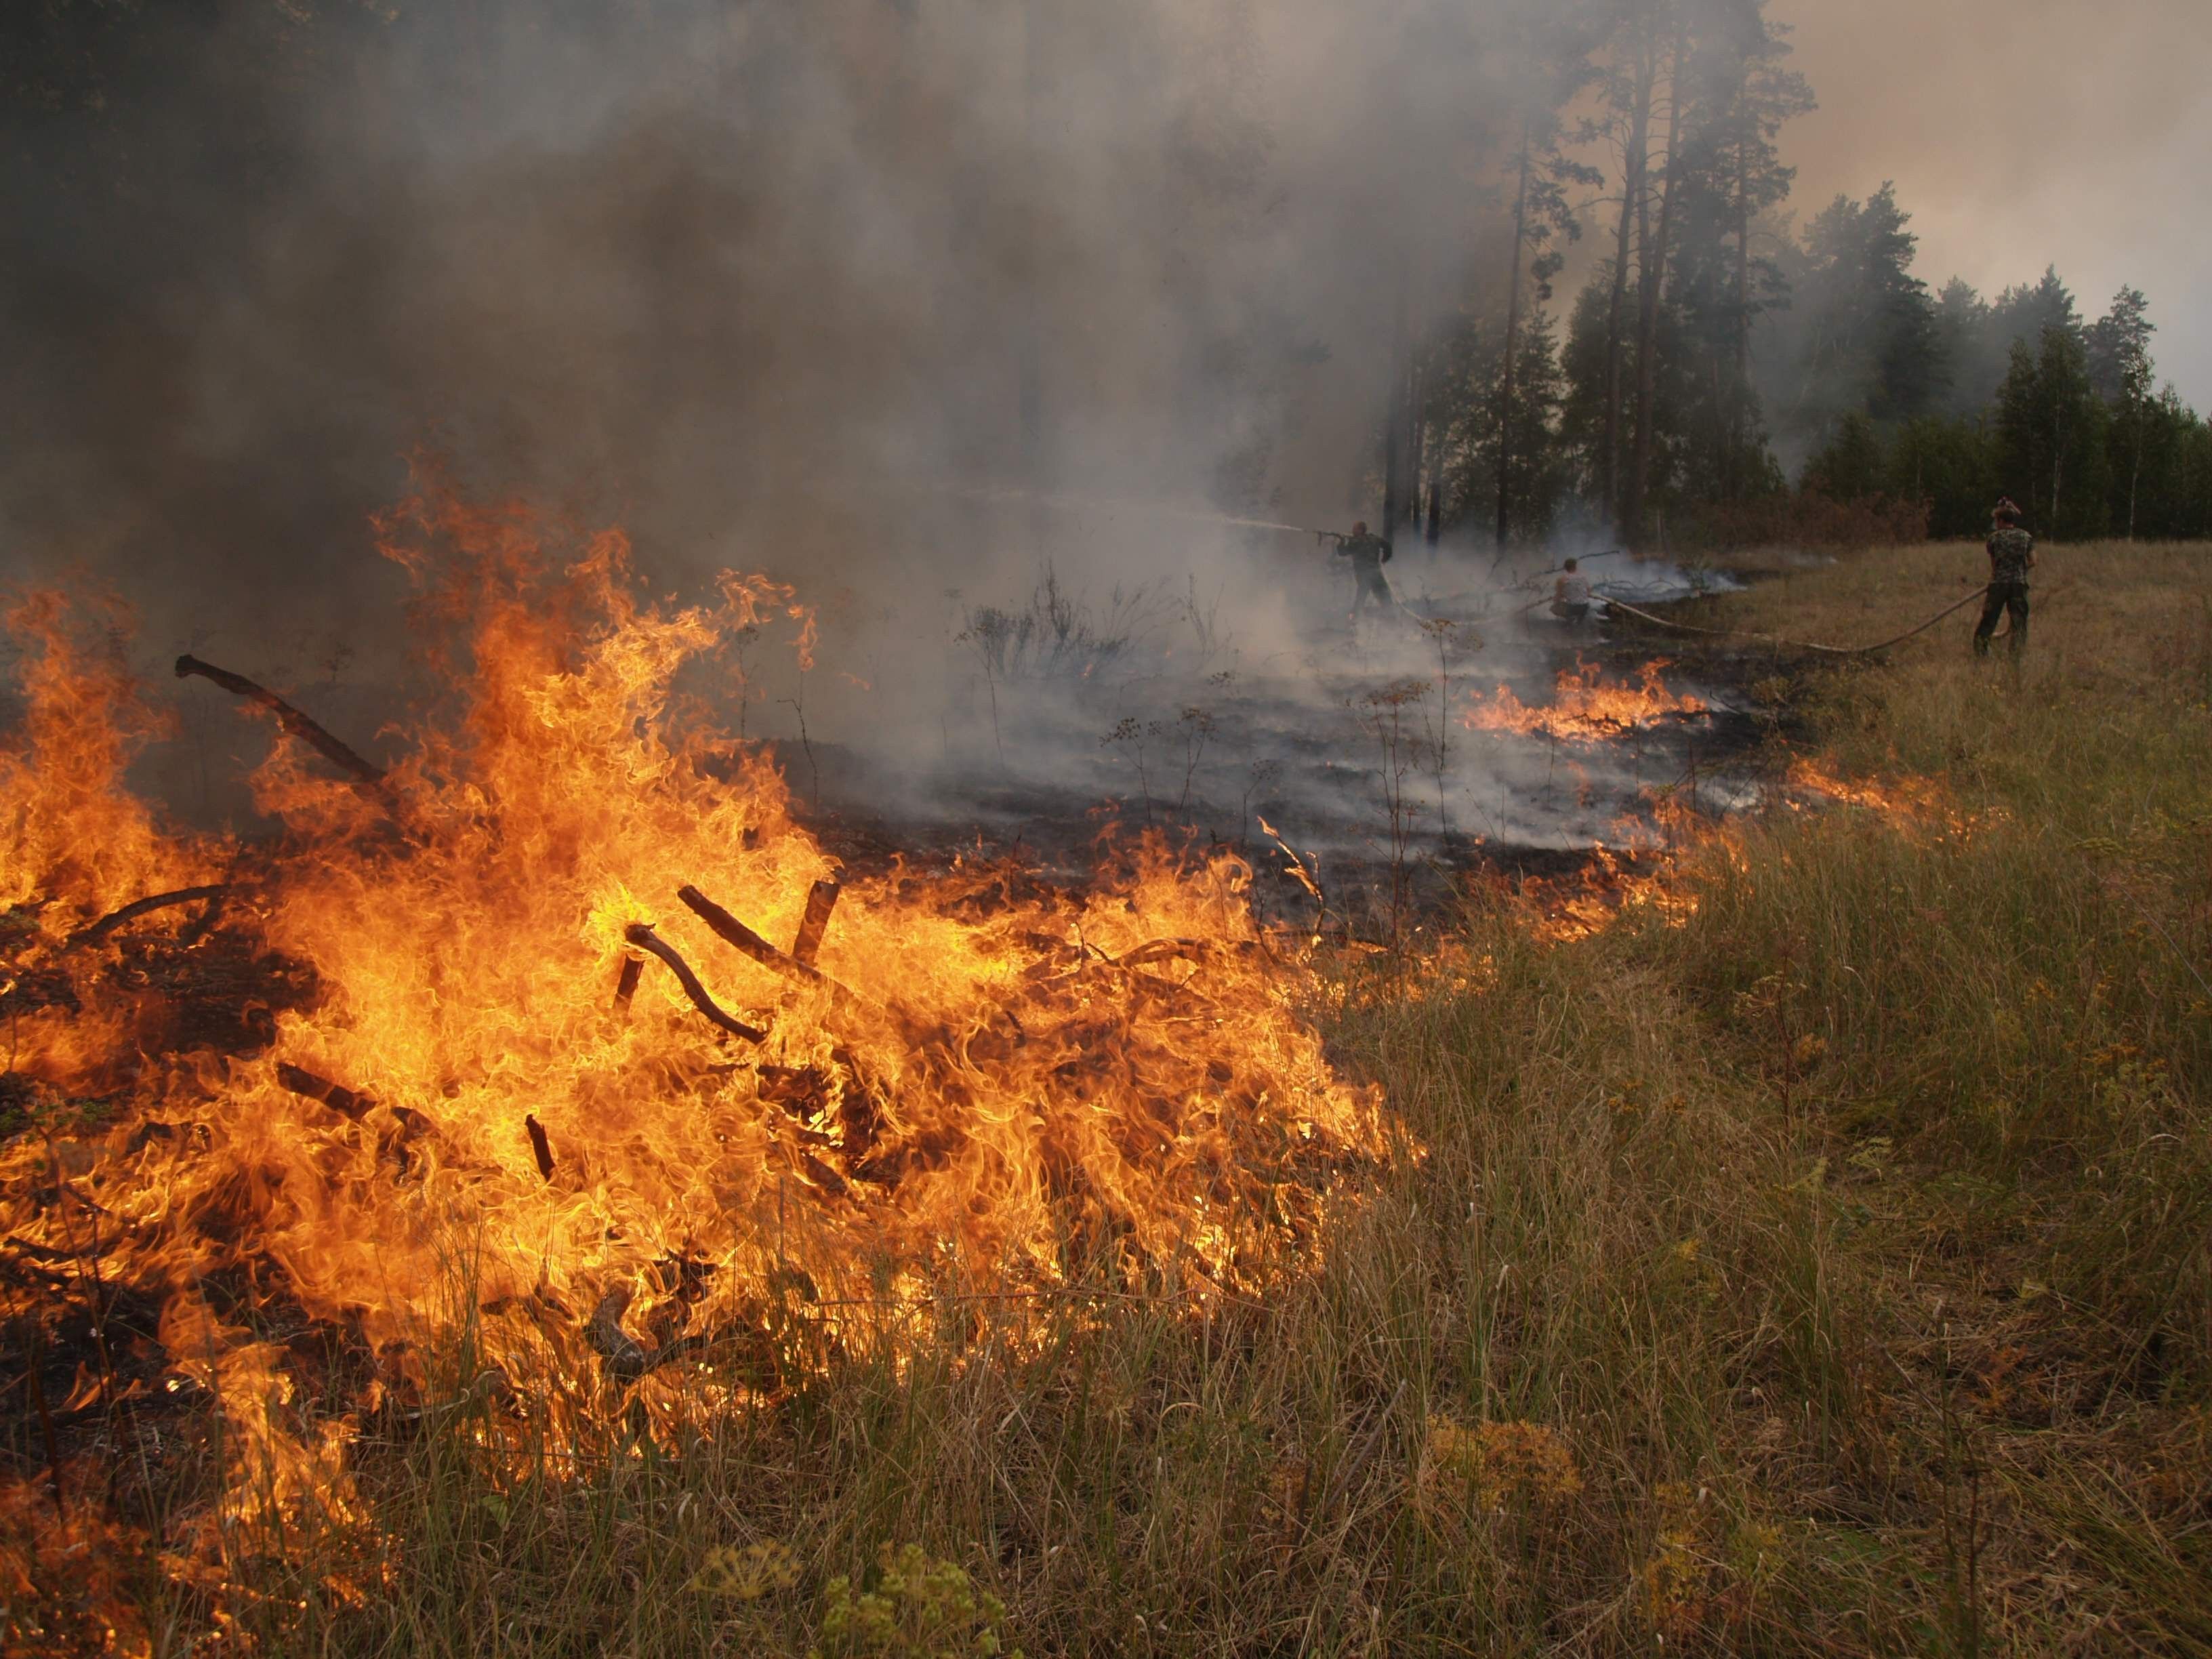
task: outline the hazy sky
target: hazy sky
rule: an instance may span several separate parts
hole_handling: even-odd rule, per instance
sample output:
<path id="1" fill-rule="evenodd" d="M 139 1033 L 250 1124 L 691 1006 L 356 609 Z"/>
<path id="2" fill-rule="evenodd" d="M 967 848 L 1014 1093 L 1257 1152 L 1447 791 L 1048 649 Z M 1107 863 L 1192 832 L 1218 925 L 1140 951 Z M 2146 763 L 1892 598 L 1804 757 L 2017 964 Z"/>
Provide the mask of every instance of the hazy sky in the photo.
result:
<path id="1" fill-rule="evenodd" d="M 2087 316 L 2100 315 L 2124 282 L 2145 289 L 2151 301 L 2159 368 L 2200 411 L 2212 408 L 2212 0 L 1776 0 L 1774 15 L 1796 26 L 1796 64 L 1813 82 L 1821 108 L 1789 131 L 1785 153 L 1801 167 L 1796 204 L 1806 217 L 1840 191 L 1859 198 L 1892 179 L 1922 240 L 1917 273 L 1936 288 L 1958 273 L 1989 295 L 2056 264 Z"/>

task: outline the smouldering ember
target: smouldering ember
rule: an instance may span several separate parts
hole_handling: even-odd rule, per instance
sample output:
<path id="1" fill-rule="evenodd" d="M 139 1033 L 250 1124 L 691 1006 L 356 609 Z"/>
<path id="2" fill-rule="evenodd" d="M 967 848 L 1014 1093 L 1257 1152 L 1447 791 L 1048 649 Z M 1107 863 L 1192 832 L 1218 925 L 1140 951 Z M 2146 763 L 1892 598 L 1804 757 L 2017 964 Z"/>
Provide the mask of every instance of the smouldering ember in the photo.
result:
<path id="1" fill-rule="evenodd" d="M 1541 736 L 1578 744 L 1599 744 L 1670 720 L 1700 719 L 1709 713 L 1708 706 L 1697 697 L 1669 692 L 1661 675 L 1669 662 L 1656 659 L 1642 665 L 1638 684 L 1607 680 L 1601 668 L 1583 661 L 1558 674 L 1553 702 L 1538 708 L 1525 704 L 1504 684 L 1490 696 L 1475 696 L 1462 720 L 1467 728 Z"/>
<path id="2" fill-rule="evenodd" d="M 639 601 L 620 536 L 602 535 L 563 567 L 544 548 L 527 514 L 424 503 L 383 526 L 454 659 L 462 712 L 389 769 L 338 772 L 289 718 L 255 787 L 286 835 L 264 846 L 164 836 L 121 782 L 132 747 L 155 735 L 123 675 L 76 644 L 76 622 L 49 599 L 11 614 L 31 660 L 19 750 L 0 765 L 0 824 L 17 1100 L 112 1102 L 106 1127 L 16 1140 L 0 1159 L 0 1291 L 13 1317 L 39 1317 L 94 1264 L 105 1291 L 157 1303 L 167 1377 L 213 1390 L 245 1450 L 229 1504 L 306 1502 L 342 1513 L 351 1412 L 419 1396 L 438 1346 L 464 1327 L 502 1396 L 559 1413 L 600 1412 L 623 1393 L 658 1412 L 681 1372 L 691 1395 L 744 1399 L 778 1387 L 769 1328 L 801 1304 L 828 1352 L 845 1305 L 914 1302 L 948 1291 L 1048 1295 L 1071 1285 L 1250 1288 L 1316 1243 L 1337 1174 L 1382 1155 L 1375 1102 L 1338 1079 L 1293 1005 L 1303 980 L 1255 926 L 1239 860 L 1182 860 L 1155 839 L 1103 848 L 1094 887 L 1068 895 L 995 866 L 852 876 L 795 822 L 778 772 L 671 690 L 686 665 L 737 674 L 723 647 L 738 630 L 783 618 L 811 645 L 811 618 L 786 589 L 726 576 L 713 602 L 683 609 Z M 336 1332 L 356 1394 L 316 1421 L 276 1329 Z M 193 896 L 103 928 L 120 906 L 179 891 Z"/>

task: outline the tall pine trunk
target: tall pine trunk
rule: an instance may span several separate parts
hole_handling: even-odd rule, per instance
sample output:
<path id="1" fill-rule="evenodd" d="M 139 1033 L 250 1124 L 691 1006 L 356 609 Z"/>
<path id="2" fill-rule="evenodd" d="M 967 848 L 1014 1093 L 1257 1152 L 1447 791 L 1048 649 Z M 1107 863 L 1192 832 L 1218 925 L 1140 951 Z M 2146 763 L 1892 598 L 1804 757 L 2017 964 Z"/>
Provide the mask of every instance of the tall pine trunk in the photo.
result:
<path id="1" fill-rule="evenodd" d="M 1398 525 L 1406 514 L 1405 468 L 1409 437 L 1408 380 L 1406 317 L 1406 279 L 1401 270 L 1395 313 L 1390 358 L 1390 388 L 1385 432 L 1382 536 L 1387 541 L 1395 539 Z"/>
<path id="2" fill-rule="evenodd" d="M 1639 204 L 1639 313 L 1637 373 L 1637 405 L 1627 499 L 1623 516 L 1623 535 L 1632 548 L 1645 541 L 1646 503 L 1656 435 L 1655 430 L 1657 339 L 1662 294 L 1679 169 L 1677 155 L 1680 122 L 1680 73 L 1686 46 L 1686 21 L 1679 27 L 1671 49 L 1668 71 L 1670 96 L 1665 172 L 1656 234 L 1650 222 L 1649 191 Z"/>
<path id="3" fill-rule="evenodd" d="M 2142 466 L 2143 438 L 2142 399 L 2131 392 L 2130 422 L 2133 441 L 2128 513 L 2127 539 L 2131 543 L 2136 539 L 2137 514 L 2140 480 Z"/>
<path id="4" fill-rule="evenodd" d="M 1510 488 L 1516 382 L 1516 353 L 1523 276 L 1528 200 L 1533 166 L 1531 125 L 1524 119 L 1523 142 L 1521 151 L 1506 325 L 1501 368 L 1497 481 L 1496 547 L 1502 552 L 1509 544 L 1511 519 Z"/>
<path id="5" fill-rule="evenodd" d="M 2063 408 L 2059 407 L 2054 393 L 2051 513 L 2047 533 L 2056 537 L 2059 520 L 2064 450 L 2064 420 Z"/>
<path id="6" fill-rule="evenodd" d="M 1444 457 L 1448 424 L 1440 420 L 1430 422 L 1425 436 L 1427 472 L 1425 542 L 1433 550 L 1440 544 L 1444 476 Z"/>
<path id="7" fill-rule="evenodd" d="M 1623 519 L 1623 486 L 1621 464 L 1621 416 L 1623 413 L 1626 346 L 1623 325 L 1629 265 L 1637 207 L 1647 186 L 1649 121 L 1656 77 L 1656 62 L 1646 41 L 1646 51 L 1639 64 L 1631 112 L 1631 131 L 1624 159 L 1624 184 L 1607 325 L 1606 394 L 1600 442 L 1601 488 L 1603 513 L 1617 528 Z"/>
<path id="8" fill-rule="evenodd" d="M 1747 62 L 1740 70 L 1743 79 L 1738 88 L 1736 149 L 1736 252 L 1733 380 L 1728 407 L 1729 449 L 1723 463 L 1724 495 L 1732 501 L 1743 495 L 1741 471 L 1747 447 L 1752 314 L 1750 301 L 1752 222 L 1750 175 L 1753 131 L 1748 89 L 1749 67 Z"/>

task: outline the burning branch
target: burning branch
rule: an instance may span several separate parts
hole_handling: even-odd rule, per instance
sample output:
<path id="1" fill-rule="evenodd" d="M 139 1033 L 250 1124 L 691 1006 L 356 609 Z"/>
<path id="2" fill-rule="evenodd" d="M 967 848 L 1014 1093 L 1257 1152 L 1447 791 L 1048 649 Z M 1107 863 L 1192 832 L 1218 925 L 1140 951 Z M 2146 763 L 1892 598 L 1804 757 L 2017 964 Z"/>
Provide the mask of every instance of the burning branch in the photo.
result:
<path id="1" fill-rule="evenodd" d="M 787 977 L 827 988 L 837 1006 L 848 1012 L 863 1005 L 860 998 L 808 962 L 784 952 L 693 886 L 687 884 L 678 890 L 678 897 L 719 937 L 760 964 Z M 825 927 L 832 898 L 823 905 L 823 918 Z M 810 895 L 808 918 L 814 914 L 815 901 Z M 802 923 L 800 942 L 805 943 L 808 928 Z"/>
<path id="2" fill-rule="evenodd" d="M 616 1012 L 628 1016 L 636 990 L 641 978 L 644 964 L 641 958 L 626 956 L 622 963 L 614 999 Z"/>
<path id="3" fill-rule="evenodd" d="M 818 983 L 824 978 L 818 969 L 793 956 L 787 955 L 707 896 L 695 886 L 686 884 L 678 890 L 678 897 L 706 923 L 716 935 L 757 962 L 784 975 Z"/>
<path id="4" fill-rule="evenodd" d="M 353 1121 L 358 1122 L 377 1104 L 372 1097 L 321 1077 L 289 1062 L 280 1062 L 276 1067 L 277 1082 L 291 1092 L 325 1105 Z"/>
<path id="5" fill-rule="evenodd" d="M 755 1044 L 765 1039 L 766 1032 L 732 1018 L 718 1006 L 679 953 L 659 939 L 649 924 L 633 924 L 626 929 L 625 937 L 631 945 L 661 959 L 677 976 L 689 999 L 702 1014 L 728 1034 Z"/>
<path id="6" fill-rule="evenodd" d="M 180 890 L 143 898 L 125 906 L 70 936 L 62 947 L 64 953 L 97 943 L 134 920 L 156 911 L 204 900 L 222 901 L 232 890 L 226 883 Z"/>
<path id="7" fill-rule="evenodd" d="M 352 1121 L 360 1122 L 380 1104 L 373 1097 L 334 1082 L 289 1062 L 279 1062 L 276 1067 L 277 1082 L 291 1092 L 327 1106 Z M 392 1105 L 387 1109 L 401 1127 L 403 1139 L 410 1140 L 435 1127 L 431 1118 L 406 1106 Z"/>
<path id="8" fill-rule="evenodd" d="M 550 1182 L 555 1173 L 556 1164 L 548 1138 L 542 1125 L 533 1114 L 526 1114 L 524 1121 L 540 1175 L 544 1181 Z"/>
<path id="9" fill-rule="evenodd" d="M 792 952 L 793 958 L 803 966 L 813 966 L 830 918 L 842 890 L 840 884 L 832 880 L 815 881 L 810 891 L 806 908 Z"/>
<path id="10" fill-rule="evenodd" d="M 174 673 L 180 678 L 196 675 L 208 678 L 220 687 L 270 710 L 284 731 L 312 746 L 338 768 L 382 794 L 388 793 L 388 781 L 385 772 L 328 732 L 310 717 L 256 682 L 202 660 L 188 653 L 177 659 Z"/>

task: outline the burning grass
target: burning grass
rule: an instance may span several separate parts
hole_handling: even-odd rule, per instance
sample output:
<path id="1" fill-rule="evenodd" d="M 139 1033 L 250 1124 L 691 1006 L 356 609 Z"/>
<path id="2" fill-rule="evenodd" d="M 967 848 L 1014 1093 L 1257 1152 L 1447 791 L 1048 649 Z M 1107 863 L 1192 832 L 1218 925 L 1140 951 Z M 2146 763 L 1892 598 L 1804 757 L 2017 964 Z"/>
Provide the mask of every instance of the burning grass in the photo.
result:
<path id="1" fill-rule="evenodd" d="M 811 620 L 787 592 L 731 575 L 706 606 L 640 605 L 616 536 L 558 564 L 523 514 L 421 505 L 385 526 L 460 678 L 461 713 L 391 769 L 331 778 L 295 710 L 256 787 L 288 842 L 217 896 L 264 969 L 261 1040 L 204 1046 L 167 1041 L 145 962 L 186 969 L 219 932 L 170 908 L 75 949 L 103 913 L 240 861 L 240 849 L 165 839 L 119 784 L 132 704 L 118 675 L 88 667 L 58 606 L 39 600 L 15 615 L 34 645 L 24 749 L 6 773 L 7 878 L 24 924 L 6 993 L 23 1109 L 50 1126 L 67 1099 L 101 1096 L 112 1123 L 15 1139 L 0 1162 L 9 1320 L 40 1327 L 93 1274 L 94 1351 L 111 1297 L 145 1303 L 129 1364 L 92 1352 L 61 1416 L 98 1418 L 147 1383 L 215 1401 L 230 1447 L 225 1490 L 179 1547 L 221 1561 L 247 1524 L 344 1533 L 362 1521 L 348 1453 L 368 1418 L 434 1409 L 437 1358 L 465 1343 L 476 1389 L 503 1403 L 482 1430 L 519 1457 L 532 1437 L 616 1419 L 668 1436 L 701 1413 L 775 1400 L 839 1352 L 896 1353 L 900 1320 L 935 1304 L 1248 1294 L 1276 1281 L 1317 1243 L 1335 1176 L 1382 1155 L 1373 1102 L 1336 1079 L 1243 897 L 1250 872 L 1235 859 L 1182 860 L 1155 839 L 1103 848 L 1094 888 L 1060 894 L 998 868 L 844 877 L 791 817 L 781 778 L 673 694 L 677 674 L 776 611 L 810 648 Z"/>
<path id="2" fill-rule="evenodd" d="M 660 1404 L 517 1413 L 464 1254 L 416 1294 L 459 1316 L 428 1322 L 411 1385 L 365 1405 L 319 1323 L 263 1308 L 256 1331 L 191 1336 L 296 1431 L 353 1412 L 343 1516 L 313 1533 L 264 1504 L 220 1522 L 240 1459 L 191 1427 L 227 1423 L 194 1360 L 156 1355 L 150 1397 L 101 1401 L 95 1361 L 76 1394 L 58 1354 L 89 1355 L 90 1210 L 46 1273 L 45 1338 L 70 1504 L 57 1520 L 33 1416 L 15 1408 L 6 1617 L 59 1645 L 349 1653 L 830 1652 L 867 1617 L 961 1651 L 998 1632 L 1034 1653 L 1522 1651 L 2194 1653 L 2209 1644 L 2212 1233 L 2212 1001 L 2199 966 L 2211 947 L 2212 630 L 2180 603 L 2179 556 L 2154 555 L 2045 624 L 2021 677 L 1946 648 L 1802 683 L 1796 694 L 1836 750 L 1781 792 L 1800 805 L 1635 851 L 1668 903 L 1620 903 L 1564 936 L 1531 929 L 1525 896 L 1476 896 L 1445 950 L 1413 966 L 1370 955 L 1321 963 L 1332 1056 L 1345 1076 L 1376 1080 L 1417 1157 L 1376 1163 L 1298 1273 L 1183 1296 L 1193 1254 L 1061 1279 L 1055 1295 L 818 1306 L 788 1277 L 762 1285 L 750 1400 L 680 1364 Z M 730 950 L 679 900 L 650 911 L 738 1016 L 832 1021 L 834 994 Z M 688 868 L 681 872 L 793 956 L 817 866 L 794 858 L 775 908 Z M 629 1025 L 729 1054 L 660 963 L 647 962 Z M 492 1141 L 501 1192 L 548 1192 L 526 1126 L 509 1118 Z M 816 960 L 856 999 L 886 990 L 841 949 L 849 882 Z M 159 1294 L 106 1278 L 111 1352 Z M 576 1377 L 603 1382 L 610 1358 L 558 1317 Z M 619 1326 L 641 1347 L 658 1291 L 647 1275 Z M 580 982 L 611 1004 L 622 933 Z M 519 1100 L 545 1129 L 558 1181 L 572 1127 Z M 323 785 L 335 810 L 373 823 L 357 790 Z M 343 1073 L 374 1096 L 412 1072 Z M 982 921 L 1024 900 L 990 888 Z M 192 1553 L 210 1516 L 222 1548 Z"/>
<path id="3" fill-rule="evenodd" d="M 1474 696 L 1462 718 L 1468 729 L 1516 733 L 1584 744 L 1601 744 L 1667 721 L 1701 720 L 1710 713 L 1707 704 L 1697 697 L 1668 690 L 1662 674 L 1671 663 L 1661 658 L 1642 665 L 1636 683 L 1607 679 L 1601 667 L 1583 661 L 1559 673 L 1551 702 L 1536 707 L 1525 704 L 1504 684 L 1489 696 Z"/>

